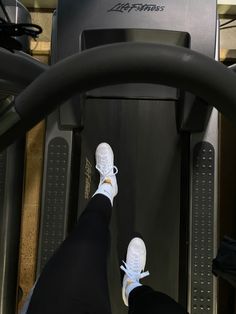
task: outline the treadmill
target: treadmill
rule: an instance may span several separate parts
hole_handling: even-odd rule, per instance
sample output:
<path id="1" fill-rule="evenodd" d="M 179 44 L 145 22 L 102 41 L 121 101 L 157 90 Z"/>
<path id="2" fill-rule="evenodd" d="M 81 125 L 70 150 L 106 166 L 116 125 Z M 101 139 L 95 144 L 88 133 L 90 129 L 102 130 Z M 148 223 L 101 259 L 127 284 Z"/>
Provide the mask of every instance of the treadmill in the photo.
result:
<path id="1" fill-rule="evenodd" d="M 118 178 L 119 193 L 115 201 L 111 226 L 112 241 L 109 268 L 110 292 L 113 314 L 126 312 L 121 298 L 119 265 L 124 257 L 128 243 L 134 234 L 141 233 L 147 246 L 147 268 L 152 274 L 144 282 L 169 295 L 186 307 L 191 314 L 204 313 L 217 314 L 217 284 L 211 272 L 211 263 L 216 254 L 217 242 L 218 139 L 219 133 L 218 112 L 202 100 L 183 90 L 160 85 L 144 84 L 121 84 L 114 86 L 99 88 L 72 98 L 47 118 L 41 208 L 41 218 L 38 254 L 37 271 L 39 275 L 45 264 L 76 223 L 77 219 L 96 189 L 98 180 L 95 170 L 94 152 L 99 143 L 106 141 L 114 148 L 115 164 L 119 170 Z M 87 0 L 86 1 L 60 0 L 53 18 L 52 55 L 53 64 L 75 53 L 108 44 L 127 42 L 159 43 L 184 47 L 197 51 L 213 59 L 217 58 L 218 50 L 218 25 L 216 0 L 181 0 L 174 2 L 164 0 L 158 5 L 149 0 L 144 3 Z"/>

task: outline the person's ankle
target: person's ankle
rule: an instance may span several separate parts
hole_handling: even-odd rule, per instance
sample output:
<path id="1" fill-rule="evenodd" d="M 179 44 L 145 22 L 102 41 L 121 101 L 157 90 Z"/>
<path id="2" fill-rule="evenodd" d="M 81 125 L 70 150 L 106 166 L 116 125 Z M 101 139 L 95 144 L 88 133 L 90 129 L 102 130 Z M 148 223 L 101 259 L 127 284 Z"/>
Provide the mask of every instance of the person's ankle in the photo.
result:
<path id="1" fill-rule="evenodd" d="M 93 196 L 98 195 L 96 194 L 101 194 L 107 197 L 110 201 L 112 206 L 113 206 L 114 195 L 113 188 L 112 184 L 103 182 L 103 183 L 99 185 L 98 189 L 96 191 Z"/>
<path id="2" fill-rule="evenodd" d="M 126 290 L 126 295 L 128 300 L 129 298 L 129 296 L 132 291 L 138 287 L 142 286 L 143 285 L 139 282 L 135 282 L 131 281 L 128 285 L 127 283 Z"/>

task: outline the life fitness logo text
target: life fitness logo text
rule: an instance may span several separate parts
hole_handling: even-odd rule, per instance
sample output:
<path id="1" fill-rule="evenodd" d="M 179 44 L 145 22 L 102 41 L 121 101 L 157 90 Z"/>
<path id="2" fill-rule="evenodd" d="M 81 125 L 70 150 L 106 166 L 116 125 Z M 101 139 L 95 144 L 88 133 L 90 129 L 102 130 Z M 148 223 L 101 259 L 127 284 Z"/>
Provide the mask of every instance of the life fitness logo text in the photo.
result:
<path id="1" fill-rule="evenodd" d="M 162 12 L 165 10 L 165 6 L 161 5 L 151 4 L 143 4 L 139 3 L 135 4 L 127 3 L 119 3 L 115 5 L 110 9 L 109 8 L 108 12 L 114 12 L 125 13 L 129 13 L 133 11 L 138 12 Z"/>

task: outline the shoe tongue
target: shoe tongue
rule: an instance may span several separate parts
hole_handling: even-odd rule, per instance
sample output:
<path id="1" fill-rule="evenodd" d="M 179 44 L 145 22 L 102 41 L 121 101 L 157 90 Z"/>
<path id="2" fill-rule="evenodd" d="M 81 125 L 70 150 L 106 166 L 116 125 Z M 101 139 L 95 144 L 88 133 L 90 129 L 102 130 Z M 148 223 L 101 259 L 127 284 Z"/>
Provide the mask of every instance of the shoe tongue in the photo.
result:
<path id="1" fill-rule="evenodd" d="M 106 176 L 112 175 L 113 173 L 113 167 L 111 166 L 105 166 L 107 167 L 103 167 L 102 172 L 103 170 L 103 175 Z"/>

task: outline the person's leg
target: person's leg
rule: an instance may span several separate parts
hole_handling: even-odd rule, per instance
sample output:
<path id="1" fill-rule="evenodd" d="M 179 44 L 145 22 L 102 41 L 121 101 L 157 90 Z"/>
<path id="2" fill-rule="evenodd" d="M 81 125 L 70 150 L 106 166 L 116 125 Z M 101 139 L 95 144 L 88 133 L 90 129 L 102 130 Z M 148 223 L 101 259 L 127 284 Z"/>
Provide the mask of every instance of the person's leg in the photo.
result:
<path id="1" fill-rule="evenodd" d="M 63 243 L 44 269 L 35 287 L 27 312 L 27 314 L 71 314 L 94 313 L 111 313 L 110 307 L 107 277 L 107 258 L 110 240 L 109 227 L 113 198 L 117 193 L 115 174 L 113 170 L 113 154 L 111 148 L 104 144 L 98 148 L 96 154 L 97 167 L 101 174 L 99 188 L 89 203 L 86 209 L 81 216 L 75 229 Z M 107 171 L 106 168 L 105 162 L 110 167 Z"/>
<path id="2" fill-rule="evenodd" d="M 144 241 L 138 237 L 132 239 L 128 246 L 126 260 L 125 265 L 120 267 L 125 273 L 123 280 L 122 295 L 125 305 L 129 306 L 129 314 L 141 314 L 145 313 L 150 314 L 186 314 L 187 312 L 185 309 L 168 296 L 162 293 L 154 291 L 153 289 L 147 286 L 143 286 L 139 280 L 149 275 L 149 272 L 144 272 L 145 267 L 146 263 L 146 249 Z"/>
<path id="3" fill-rule="evenodd" d="M 167 295 L 153 290 L 153 289 L 147 286 L 141 286 L 136 288 L 131 291 L 129 295 L 129 314 L 144 314 L 142 313 L 151 314 L 187 314 L 187 311 L 179 304 Z"/>

